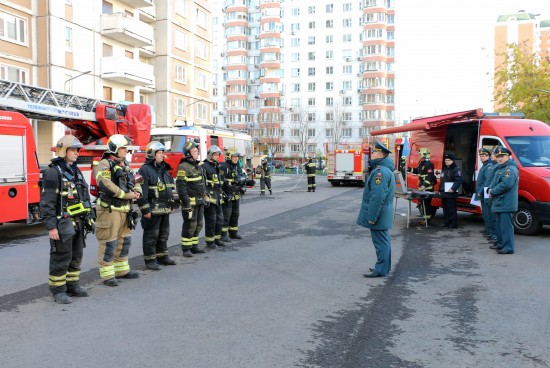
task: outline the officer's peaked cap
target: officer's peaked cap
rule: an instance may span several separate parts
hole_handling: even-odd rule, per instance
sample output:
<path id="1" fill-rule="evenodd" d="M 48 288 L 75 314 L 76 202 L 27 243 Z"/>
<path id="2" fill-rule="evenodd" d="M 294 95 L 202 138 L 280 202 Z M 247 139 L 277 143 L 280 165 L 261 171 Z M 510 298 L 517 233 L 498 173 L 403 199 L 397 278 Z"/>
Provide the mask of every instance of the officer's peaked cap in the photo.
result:
<path id="1" fill-rule="evenodd" d="M 489 149 L 485 148 L 480 148 L 479 151 L 480 156 L 482 154 L 484 154 L 491 155 L 491 151 Z"/>
<path id="2" fill-rule="evenodd" d="M 381 152 L 385 154 L 389 154 L 392 153 L 385 145 L 377 141 L 375 143 L 375 148 L 374 146 L 373 152 Z"/>
<path id="3" fill-rule="evenodd" d="M 494 151 L 495 156 L 506 155 L 511 155 L 511 151 L 505 147 L 503 146 L 497 146 Z"/>

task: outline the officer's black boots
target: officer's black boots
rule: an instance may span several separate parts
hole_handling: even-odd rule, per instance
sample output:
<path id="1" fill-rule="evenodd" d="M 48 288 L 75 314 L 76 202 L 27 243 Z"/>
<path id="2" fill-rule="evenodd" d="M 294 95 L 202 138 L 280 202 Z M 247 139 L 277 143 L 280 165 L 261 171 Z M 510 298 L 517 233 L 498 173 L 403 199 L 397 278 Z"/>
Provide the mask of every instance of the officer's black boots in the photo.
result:
<path id="1" fill-rule="evenodd" d="M 139 273 L 135 271 L 131 270 L 128 273 L 122 276 L 118 276 L 118 278 L 130 279 L 134 279 L 139 278 Z"/>
<path id="2" fill-rule="evenodd" d="M 67 294 L 71 296 L 78 297 L 88 297 L 89 295 L 89 291 L 83 288 L 79 285 L 73 285 L 67 284 Z"/>
<path id="3" fill-rule="evenodd" d="M 107 286 L 109 286 L 113 287 L 118 286 L 118 280 L 114 277 L 106 280 L 104 280 L 104 284 Z"/>
<path id="4" fill-rule="evenodd" d="M 147 268 L 147 269 L 155 271 L 161 270 L 162 268 L 158 263 L 156 260 L 149 260 L 151 261 L 146 261 L 145 264 Z"/>
<path id="5" fill-rule="evenodd" d="M 196 254 L 204 253 L 207 252 L 203 249 L 199 248 L 199 246 L 198 245 L 194 245 L 191 249 L 191 253 Z"/>
<path id="6" fill-rule="evenodd" d="M 55 302 L 61 304 L 68 304 L 72 303 L 72 300 L 70 296 L 65 292 L 61 292 L 53 295 Z"/>
<path id="7" fill-rule="evenodd" d="M 168 256 L 166 256 L 168 255 L 157 258 L 157 262 L 163 265 L 176 265 L 176 261 L 175 261 Z"/>

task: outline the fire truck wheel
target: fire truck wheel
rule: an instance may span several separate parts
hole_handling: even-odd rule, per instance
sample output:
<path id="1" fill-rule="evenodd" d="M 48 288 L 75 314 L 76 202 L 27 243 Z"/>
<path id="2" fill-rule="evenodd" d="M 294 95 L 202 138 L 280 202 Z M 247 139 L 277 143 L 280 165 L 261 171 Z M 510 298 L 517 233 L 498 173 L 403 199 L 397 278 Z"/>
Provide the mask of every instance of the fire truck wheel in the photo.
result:
<path id="1" fill-rule="evenodd" d="M 537 217 L 535 213 L 529 203 L 521 200 L 518 204 L 518 209 L 513 218 L 514 224 L 515 233 L 522 235 L 533 235 L 537 233 L 541 230 L 542 226 Z"/>

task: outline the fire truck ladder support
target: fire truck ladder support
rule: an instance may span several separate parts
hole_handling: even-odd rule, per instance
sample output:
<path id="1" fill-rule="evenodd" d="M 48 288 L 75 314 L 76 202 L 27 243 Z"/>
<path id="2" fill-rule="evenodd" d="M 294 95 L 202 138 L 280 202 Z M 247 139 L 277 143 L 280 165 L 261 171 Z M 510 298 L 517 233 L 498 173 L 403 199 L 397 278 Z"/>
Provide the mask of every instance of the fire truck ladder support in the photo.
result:
<path id="1" fill-rule="evenodd" d="M 10 81 L 0 80 L 0 106 L 10 111 L 19 112 L 31 119 L 54 121 L 75 120 L 96 121 L 95 108 L 97 104 L 104 104 L 118 107 L 118 103 L 85 97 L 59 92 L 44 88 L 32 86 Z"/>

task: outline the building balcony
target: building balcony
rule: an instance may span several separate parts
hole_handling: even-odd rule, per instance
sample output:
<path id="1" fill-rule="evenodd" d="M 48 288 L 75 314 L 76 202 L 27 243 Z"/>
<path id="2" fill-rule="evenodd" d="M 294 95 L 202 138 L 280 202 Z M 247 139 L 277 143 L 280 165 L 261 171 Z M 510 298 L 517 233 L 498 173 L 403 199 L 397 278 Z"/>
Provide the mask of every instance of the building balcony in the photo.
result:
<path id="1" fill-rule="evenodd" d="M 149 7 L 147 8 L 139 9 L 138 13 L 139 17 L 139 20 L 146 23 L 154 23 L 156 20 L 156 8 L 154 7 Z"/>
<path id="2" fill-rule="evenodd" d="M 132 17 L 127 16 L 123 13 L 114 13 L 110 14 L 101 14 L 101 34 L 105 36 L 116 40 L 135 47 L 153 46 L 154 42 L 154 34 L 153 27 Z"/>
<path id="3" fill-rule="evenodd" d="M 124 57 L 105 57 L 101 59 L 101 78 L 133 86 L 151 86 L 155 84 L 153 66 L 131 59 Z"/>
<path id="4" fill-rule="evenodd" d="M 121 2 L 126 4 L 134 8 L 140 8 L 149 7 L 154 5 L 154 1 L 152 0 L 120 0 Z"/>

